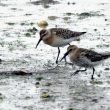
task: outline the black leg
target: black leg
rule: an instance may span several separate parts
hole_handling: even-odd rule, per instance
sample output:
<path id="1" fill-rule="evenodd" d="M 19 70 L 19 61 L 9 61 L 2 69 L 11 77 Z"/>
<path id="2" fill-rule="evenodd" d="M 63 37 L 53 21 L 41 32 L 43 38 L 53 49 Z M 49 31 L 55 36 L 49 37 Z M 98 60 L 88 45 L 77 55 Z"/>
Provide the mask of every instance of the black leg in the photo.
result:
<path id="1" fill-rule="evenodd" d="M 69 64 L 68 63 L 66 59 L 66 56 L 65 58 L 64 61 L 65 59 L 65 64 Z M 70 45 L 70 43 L 67 44 Z"/>
<path id="2" fill-rule="evenodd" d="M 67 60 L 66 59 L 65 57 L 65 63 L 68 64 Z M 70 45 L 69 42 L 68 45 Z"/>
<path id="3" fill-rule="evenodd" d="M 64 58 L 66 65 L 67 63 L 66 57 L 65 56 L 65 60 Z"/>
<path id="4" fill-rule="evenodd" d="M 93 66 L 93 73 L 91 77 L 92 81 L 94 79 L 94 75 L 95 69 Z"/>
<path id="5" fill-rule="evenodd" d="M 87 68 L 83 69 L 85 70 L 78 70 L 74 72 L 71 76 L 74 75 L 78 74 L 79 72 L 83 72 L 87 70 Z"/>
<path id="6" fill-rule="evenodd" d="M 56 61 L 56 64 L 58 64 L 58 60 L 60 52 L 60 48 L 58 46 L 58 53 Z"/>

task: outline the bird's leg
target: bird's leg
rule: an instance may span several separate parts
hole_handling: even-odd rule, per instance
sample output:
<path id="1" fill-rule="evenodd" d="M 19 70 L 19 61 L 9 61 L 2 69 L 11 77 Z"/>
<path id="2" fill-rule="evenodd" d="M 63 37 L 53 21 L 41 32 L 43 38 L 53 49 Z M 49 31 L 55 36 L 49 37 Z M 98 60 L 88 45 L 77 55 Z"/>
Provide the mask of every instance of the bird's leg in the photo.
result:
<path id="1" fill-rule="evenodd" d="M 93 73 L 91 77 L 92 81 L 94 79 L 93 75 L 94 77 L 95 68 L 93 66 Z"/>
<path id="2" fill-rule="evenodd" d="M 58 46 L 58 53 L 56 61 L 56 64 L 58 64 L 58 60 L 60 52 L 60 48 Z"/>
<path id="3" fill-rule="evenodd" d="M 69 64 L 68 63 L 66 59 L 66 57 L 63 59 L 65 60 L 65 64 Z"/>
<path id="4" fill-rule="evenodd" d="M 66 59 L 66 56 L 65 58 L 64 61 L 65 59 L 65 64 L 69 64 Z M 70 43 L 67 44 L 70 45 Z"/>
<path id="5" fill-rule="evenodd" d="M 73 69 L 74 65 L 75 64 L 65 61 L 65 64 L 71 65 Z"/>
<path id="6" fill-rule="evenodd" d="M 78 70 L 74 72 L 71 76 L 74 75 L 78 74 L 79 72 L 83 72 L 87 70 L 87 68 L 83 69 L 85 70 Z"/>

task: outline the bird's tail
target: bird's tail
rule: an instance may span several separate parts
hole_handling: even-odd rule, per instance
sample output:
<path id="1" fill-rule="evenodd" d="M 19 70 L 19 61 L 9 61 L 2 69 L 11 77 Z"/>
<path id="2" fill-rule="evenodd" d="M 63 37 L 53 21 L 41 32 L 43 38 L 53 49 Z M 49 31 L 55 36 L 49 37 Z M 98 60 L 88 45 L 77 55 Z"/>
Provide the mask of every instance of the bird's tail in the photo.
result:
<path id="1" fill-rule="evenodd" d="M 75 36 L 79 36 L 85 34 L 87 32 L 75 32 L 75 34 L 74 32 Z"/>
<path id="2" fill-rule="evenodd" d="M 102 59 L 106 59 L 110 57 L 110 52 L 108 53 L 103 53 L 102 57 L 104 58 Z"/>
<path id="3" fill-rule="evenodd" d="M 86 32 L 80 32 L 83 34 L 88 33 Z"/>

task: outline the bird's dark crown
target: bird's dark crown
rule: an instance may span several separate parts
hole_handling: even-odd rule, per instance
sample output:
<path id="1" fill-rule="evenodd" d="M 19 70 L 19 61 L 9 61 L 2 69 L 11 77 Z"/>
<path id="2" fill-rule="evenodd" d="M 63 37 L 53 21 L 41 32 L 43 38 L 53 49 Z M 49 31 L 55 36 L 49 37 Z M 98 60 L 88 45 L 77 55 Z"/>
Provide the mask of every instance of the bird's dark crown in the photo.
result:
<path id="1" fill-rule="evenodd" d="M 71 50 L 69 49 L 73 50 L 77 49 L 77 46 L 75 45 L 70 45 L 67 49 L 67 50 Z"/>
<path id="2" fill-rule="evenodd" d="M 40 31 L 40 37 L 44 37 L 47 33 L 47 30 L 43 29 Z"/>

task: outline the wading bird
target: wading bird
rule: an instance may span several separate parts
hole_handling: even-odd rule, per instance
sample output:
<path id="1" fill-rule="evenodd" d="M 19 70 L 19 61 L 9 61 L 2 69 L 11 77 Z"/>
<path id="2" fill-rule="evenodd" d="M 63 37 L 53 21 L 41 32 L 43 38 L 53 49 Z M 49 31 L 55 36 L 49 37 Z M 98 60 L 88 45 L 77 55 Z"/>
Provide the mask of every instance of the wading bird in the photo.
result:
<path id="1" fill-rule="evenodd" d="M 99 64 L 102 63 L 100 62 L 110 57 L 110 53 L 98 53 L 94 51 L 88 49 L 80 48 L 76 47 L 78 46 L 72 45 L 68 47 L 67 50 L 67 51 L 64 55 L 60 61 L 61 61 L 65 58 L 66 58 L 67 55 L 69 55 L 70 60 L 73 64 L 77 64 L 76 65 L 81 67 L 85 67 L 85 69 L 83 70 L 78 70 L 74 72 L 74 75 L 79 73 L 80 72 L 86 71 L 88 67 L 89 68 L 92 68 L 93 69 L 93 73 L 91 79 L 94 79 L 94 75 L 95 69 L 94 67 Z"/>
<path id="2" fill-rule="evenodd" d="M 40 38 L 36 46 L 37 49 L 37 47 L 42 40 L 43 40 L 44 43 L 49 45 L 53 47 L 58 47 L 58 53 L 56 61 L 57 64 L 58 62 L 58 60 L 60 52 L 60 47 L 66 46 L 67 45 L 71 45 L 69 43 L 76 39 L 77 39 L 77 37 L 86 33 L 87 32 L 77 32 L 66 29 L 60 28 L 53 28 L 49 29 L 42 29 L 39 34 L 40 34 Z"/>

